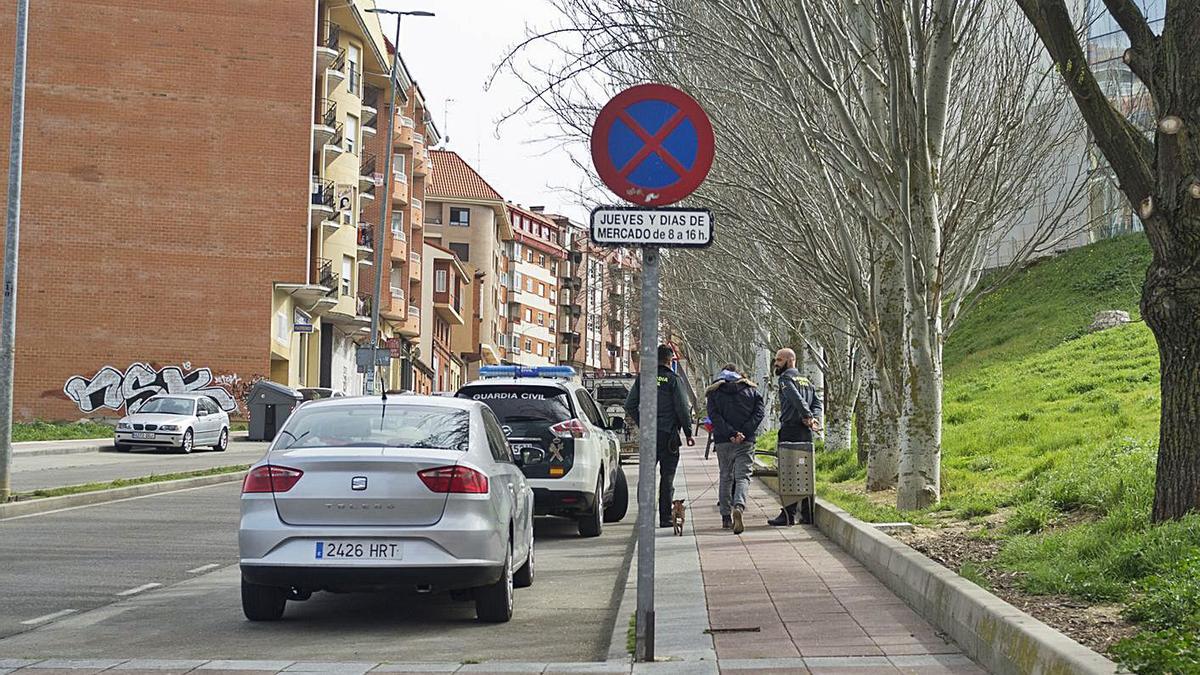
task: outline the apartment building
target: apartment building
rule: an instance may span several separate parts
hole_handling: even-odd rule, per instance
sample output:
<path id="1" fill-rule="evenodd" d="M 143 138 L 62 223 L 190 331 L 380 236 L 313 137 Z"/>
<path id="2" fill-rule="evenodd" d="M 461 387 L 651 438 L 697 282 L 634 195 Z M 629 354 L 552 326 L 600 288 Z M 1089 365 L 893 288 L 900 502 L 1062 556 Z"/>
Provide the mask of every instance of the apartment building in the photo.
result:
<path id="1" fill-rule="evenodd" d="M 426 241 L 455 255 L 462 265 L 466 291 L 464 298 L 470 308 L 463 330 L 452 331 L 451 340 L 452 350 L 462 359 L 467 379 L 475 377 L 481 364 L 500 364 L 503 357 L 500 344 L 501 336 L 507 333 L 506 305 L 508 288 L 502 277 L 505 244 L 514 238 L 508 207 L 502 197 L 454 151 L 431 150 L 431 175 L 426 191 L 423 228 Z"/>
<path id="2" fill-rule="evenodd" d="M 627 249 L 598 247 L 589 244 L 582 262 L 584 305 L 582 309 L 585 316 L 583 342 L 585 368 L 587 372 L 621 373 L 636 372 L 638 359 L 637 342 L 639 319 L 639 299 L 638 290 L 640 265 L 634 251 Z"/>
<path id="3" fill-rule="evenodd" d="M 252 382 L 267 377 L 295 386 L 325 384 L 354 392 L 362 389 L 352 347 L 367 337 L 368 313 L 360 295 L 377 218 L 368 146 L 383 134 L 377 90 L 386 90 L 388 58 L 370 0 L 304 1 L 250 4 L 228 0 L 148 0 L 117 5 L 66 2 L 30 15 L 21 241 L 14 412 L 19 420 L 117 416 L 159 392 L 205 391 L 236 415 Z M 0 68 L 11 73 L 15 16 L 12 3 L 0 8 Z M 4 89 L 0 124 L 9 125 L 10 93 Z"/>
<path id="4" fill-rule="evenodd" d="M 470 307 L 463 304 L 470 278 L 465 267 L 453 252 L 427 240 L 423 246 L 424 285 L 423 306 L 429 310 L 422 314 L 421 358 L 428 365 L 431 376 L 430 390 L 434 392 L 455 391 L 463 384 L 466 371 L 464 359 L 454 350 L 453 333 L 466 331 Z"/>
<path id="5" fill-rule="evenodd" d="M 378 232 L 384 250 L 380 308 L 381 340 L 391 339 L 398 348 L 382 383 L 387 389 L 426 392 L 433 390 L 434 378 L 428 355 L 420 350 L 421 338 L 430 310 L 425 298 L 427 273 L 423 262 L 424 216 L 424 197 L 432 170 L 429 147 L 440 143 L 440 135 L 433 122 L 420 87 L 413 82 L 406 69 L 401 68 L 399 94 L 393 124 L 392 166 L 386 212 L 381 213 L 380 221 L 388 225 Z M 386 150 L 386 138 L 379 138 L 374 146 L 378 164 L 377 182 L 382 183 Z M 362 290 L 369 295 L 373 293 L 374 281 L 372 277 L 364 281 Z"/>
<path id="6" fill-rule="evenodd" d="M 562 215 L 552 215 L 551 217 L 560 228 L 562 245 L 565 252 L 565 259 L 560 263 L 558 271 L 559 284 L 558 307 L 558 359 L 560 364 L 572 366 L 580 373 L 586 370 L 587 362 L 583 337 L 586 329 L 587 319 L 584 312 L 587 296 L 584 284 L 584 274 L 589 243 L 587 227 Z"/>
<path id="7" fill-rule="evenodd" d="M 558 223 L 543 213 L 543 207 L 526 208 L 510 203 L 508 209 L 514 237 L 506 247 L 510 283 L 507 296 L 508 333 L 500 338 L 509 362 L 529 366 L 554 365 L 558 363 L 558 318 L 559 268 L 566 258 L 566 251 L 561 244 L 561 229 Z"/>

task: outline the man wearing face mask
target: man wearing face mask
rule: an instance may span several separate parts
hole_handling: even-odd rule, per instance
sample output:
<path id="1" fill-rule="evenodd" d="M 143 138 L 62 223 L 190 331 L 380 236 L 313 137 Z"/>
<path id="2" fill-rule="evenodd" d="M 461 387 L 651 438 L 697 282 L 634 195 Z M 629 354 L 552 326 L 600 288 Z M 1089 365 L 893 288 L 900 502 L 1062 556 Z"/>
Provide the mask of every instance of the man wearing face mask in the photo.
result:
<path id="1" fill-rule="evenodd" d="M 781 401 L 781 425 L 778 437 L 778 442 L 812 442 L 814 432 L 821 429 L 820 416 L 823 411 L 822 403 L 812 383 L 800 374 L 796 367 L 796 354 L 791 348 L 780 348 L 774 358 L 774 372 L 778 377 L 778 383 Z M 797 504 L 791 504 L 782 509 L 780 515 L 773 519 L 768 520 L 768 524 L 774 526 L 784 526 L 793 525 L 796 521 Z M 804 520 L 809 520 L 810 514 L 805 514 Z"/>

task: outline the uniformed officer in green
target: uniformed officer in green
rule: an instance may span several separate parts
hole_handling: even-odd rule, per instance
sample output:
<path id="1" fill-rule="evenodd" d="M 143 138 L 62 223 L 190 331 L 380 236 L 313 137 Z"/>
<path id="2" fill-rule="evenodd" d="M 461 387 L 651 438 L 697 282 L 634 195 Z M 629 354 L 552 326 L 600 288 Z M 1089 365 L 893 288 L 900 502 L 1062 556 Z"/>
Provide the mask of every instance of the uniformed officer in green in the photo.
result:
<path id="1" fill-rule="evenodd" d="M 813 434 L 821 429 L 820 416 L 823 411 L 822 402 L 811 382 L 800 374 L 796 367 L 796 354 L 791 348 L 781 348 L 774 357 L 774 372 L 777 376 L 781 402 L 781 424 L 778 437 L 779 442 L 813 442 Z M 768 520 L 768 524 L 776 527 L 795 524 L 797 504 L 791 504 L 782 509 L 780 515 L 773 519 Z"/>
<path id="2" fill-rule="evenodd" d="M 671 527 L 671 508 L 674 492 L 673 483 L 679 461 L 681 442 L 679 432 L 684 431 L 688 446 L 693 446 L 694 442 L 686 393 L 679 377 L 670 367 L 675 351 L 668 345 L 659 345 L 657 349 L 658 364 L 657 377 L 656 459 L 660 472 L 659 499 L 659 527 Z M 640 378 L 635 381 L 624 405 L 627 416 L 639 425 Z"/>

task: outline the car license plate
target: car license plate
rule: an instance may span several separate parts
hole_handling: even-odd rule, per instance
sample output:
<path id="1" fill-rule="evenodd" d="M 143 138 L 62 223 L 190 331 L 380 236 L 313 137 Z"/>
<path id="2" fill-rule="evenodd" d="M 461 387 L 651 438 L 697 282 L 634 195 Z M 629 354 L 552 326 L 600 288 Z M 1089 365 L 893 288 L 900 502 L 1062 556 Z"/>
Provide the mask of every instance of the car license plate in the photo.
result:
<path id="1" fill-rule="evenodd" d="M 133 438 L 138 439 L 155 439 L 155 433 L 141 432 L 134 432 L 132 435 Z"/>
<path id="2" fill-rule="evenodd" d="M 333 541 L 316 541 L 314 556 L 316 560 L 348 560 L 363 559 L 386 560 L 400 560 L 402 556 L 402 545 L 397 542 L 370 540 L 337 540 Z"/>

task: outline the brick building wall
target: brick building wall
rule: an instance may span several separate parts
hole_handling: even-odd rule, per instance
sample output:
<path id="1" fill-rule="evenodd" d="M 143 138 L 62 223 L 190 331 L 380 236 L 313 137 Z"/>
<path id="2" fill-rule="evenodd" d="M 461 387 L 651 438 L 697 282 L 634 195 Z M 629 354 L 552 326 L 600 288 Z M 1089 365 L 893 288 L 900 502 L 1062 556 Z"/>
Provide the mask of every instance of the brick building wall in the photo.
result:
<path id="1" fill-rule="evenodd" d="M 14 414 L 17 418 L 74 419 L 85 414 L 63 391 L 70 378 L 92 405 L 118 402 L 172 379 L 175 372 L 156 373 L 161 367 L 178 366 L 180 379 L 206 367 L 229 392 L 270 371 L 273 282 L 305 282 L 314 77 L 315 2 L 258 0 L 61 0 L 35 3 L 30 18 Z M 15 15 L 14 2 L 0 5 L 0 73 L 11 73 Z M 0 91 L 0 127 L 9 129 L 10 90 Z M 91 415 L 116 416 L 116 411 L 99 407 Z M 4 133 L 0 148 L 6 157 L 8 134 Z M 150 367 L 127 372 L 137 362 Z"/>

